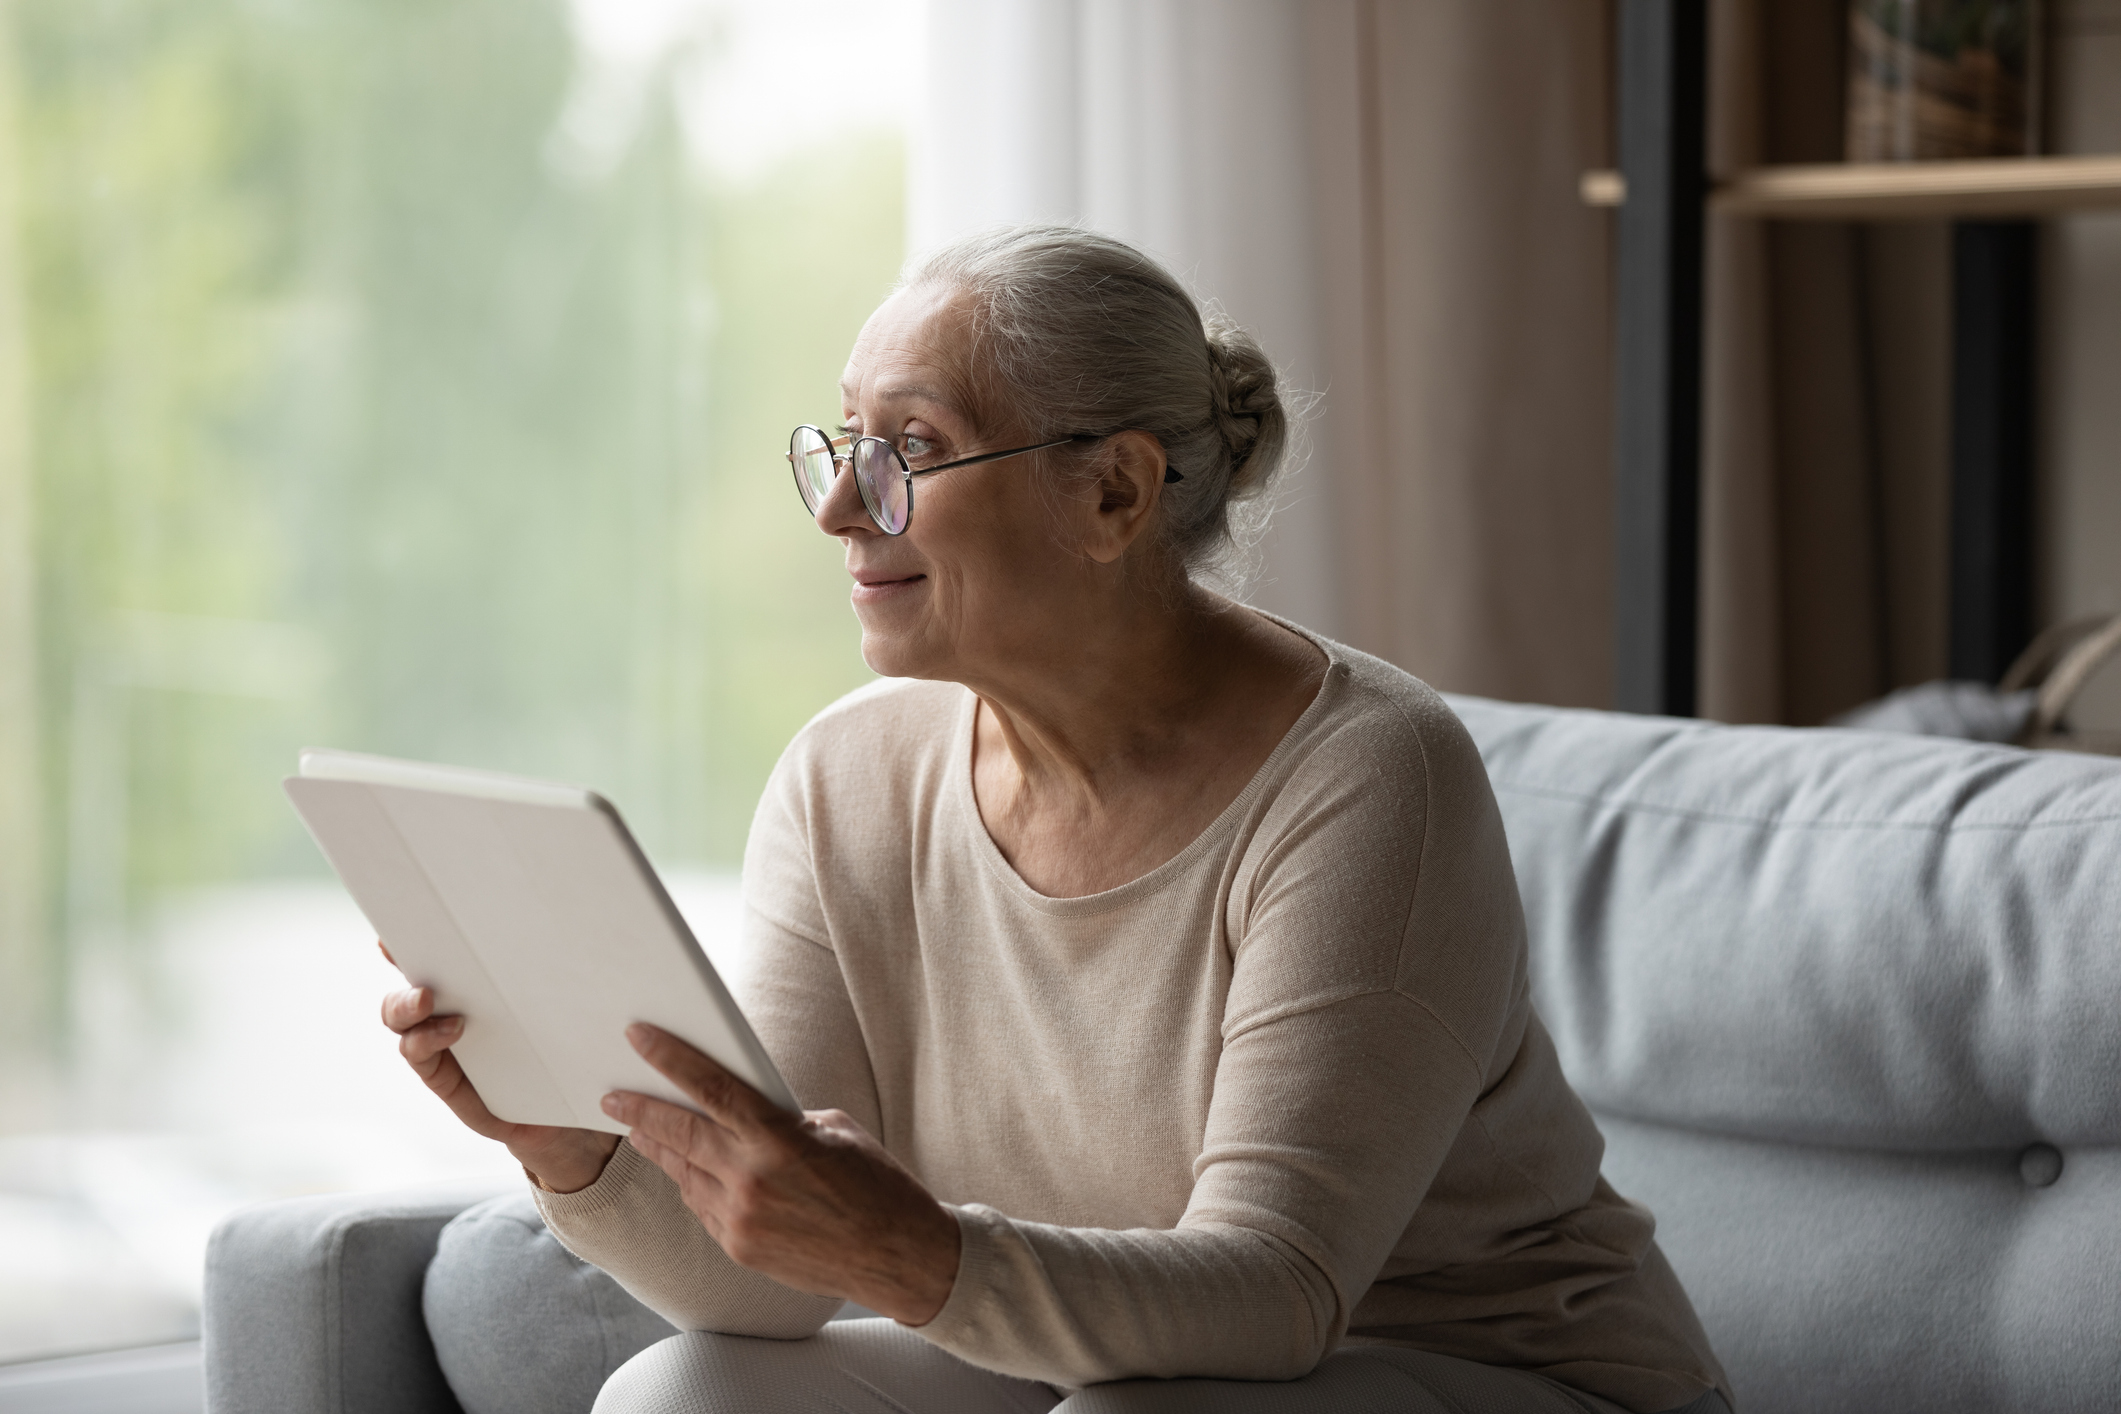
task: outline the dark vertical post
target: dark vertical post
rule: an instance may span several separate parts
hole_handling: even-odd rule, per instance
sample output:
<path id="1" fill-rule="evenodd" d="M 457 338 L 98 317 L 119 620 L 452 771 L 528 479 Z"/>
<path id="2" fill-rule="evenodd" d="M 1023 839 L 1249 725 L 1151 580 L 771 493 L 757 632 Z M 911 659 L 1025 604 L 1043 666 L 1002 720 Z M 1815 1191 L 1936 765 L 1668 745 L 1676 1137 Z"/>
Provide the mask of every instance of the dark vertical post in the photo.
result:
<path id="1" fill-rule="evenodd" d="M 2028 221 L 1958 222 L 1953 229 L 1953 365 L 1949 671 L 1953 678 L 1996 682 L 2029 639 L 2031 625 L 2036 266 L 2038 227 Z"/>
<path id="2" fill-rule="evenodd" d="M 1622 710 L 1692 716 L 1696 699 L 1701 373 L 1705 176 L 1706 20 L 1704 0 L 1620 0 L 1617 23 L 1618 151 L 1626 195 L 1617 217 L 1615 548 L 1616 705 Z"/>

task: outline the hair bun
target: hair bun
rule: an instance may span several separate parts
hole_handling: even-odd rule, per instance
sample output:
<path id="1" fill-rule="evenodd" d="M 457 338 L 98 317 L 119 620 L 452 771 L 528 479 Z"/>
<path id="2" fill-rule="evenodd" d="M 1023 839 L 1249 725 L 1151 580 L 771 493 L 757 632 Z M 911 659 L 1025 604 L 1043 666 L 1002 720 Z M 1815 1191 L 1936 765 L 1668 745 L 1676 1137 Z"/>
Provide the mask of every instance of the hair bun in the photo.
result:
<path id="1" fill-rule="evenodd" d="M 1229 456 L 1231 495 L 1241 496 L 1261 485 L 1279 459 L 1286 432 L 1286 418 L 1277 373 L 1256 340 L 1244 330 L 1219 314 L 1211 314 L 1204 322 L 1208 357 L 1211 412 Z"/>
<path id="2" fill-rule="evenodd" d="M 1027 443 L 1104 430 L 1139 431 L 1155 438 L 1164 450 L 1167 476 L 1158 498 L 1157 534 L 1141 543 L 1144 556 L 1171 556 L 1183 574 L 1203 573 L 1234 587 L 1273 506 L 1269 492 L 1303 406 L 1290 407 L 1264 351 L 1218 309 L 1203 306 L 1169 271 L 1143 252 L 1107 236 L 1072 226 L 1025 225 L 976 232 L 911 264 L 899 288 L 938 286 L 970 301 L 971 335 L 958 370 L 976 426 L 1018 429 Z M 1102 451 L 1053 452 L 1042 464 L 1053 477 L 1075 487 L 1102 473 Z"/>

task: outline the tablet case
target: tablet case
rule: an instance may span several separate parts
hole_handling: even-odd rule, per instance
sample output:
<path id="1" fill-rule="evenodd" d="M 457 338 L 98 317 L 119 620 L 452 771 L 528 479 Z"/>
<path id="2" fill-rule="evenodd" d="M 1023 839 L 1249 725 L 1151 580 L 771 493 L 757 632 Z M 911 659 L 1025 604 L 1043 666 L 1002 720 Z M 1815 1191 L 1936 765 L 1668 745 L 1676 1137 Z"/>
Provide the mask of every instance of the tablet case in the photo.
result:
<path id="1" fill-rule="evenodd" d="M 284 781 L 286 792 L 326 857 L 412 984 L 435 989 L 437 1014 L 464 1014 L 465 1032 L 452 1049 L 490 1111 L 508 1121 L 628 1132 L 599 1108 L 604 1093 L 623 1088 L 698 1107 L 635 1054 L 623 1033 L 633 1021 L 649 1021 L 696 1046 L 786 1110 L 798 1109 L 793 1096 L 618 814 L 595 793 L 547 782 L 315 748 L 302 754 L 302 774 Z"/>

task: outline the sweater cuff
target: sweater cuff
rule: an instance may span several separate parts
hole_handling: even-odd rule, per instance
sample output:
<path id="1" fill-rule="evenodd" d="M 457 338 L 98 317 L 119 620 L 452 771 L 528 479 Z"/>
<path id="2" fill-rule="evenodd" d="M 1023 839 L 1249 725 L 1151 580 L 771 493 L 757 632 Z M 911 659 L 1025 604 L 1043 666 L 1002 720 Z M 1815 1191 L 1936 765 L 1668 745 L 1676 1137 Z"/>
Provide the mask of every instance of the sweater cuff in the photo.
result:
<path id="1" fill-rule="evenodd" d="M 548 1226 L 604 1215 L 619 1208 L 630 1194 L 648 1175 L 662 1172 L 625 1139 L 621 1140 L 600 1175 L 591 1185 L 570 1193 L 557 1193 L 536 1182 L 532 1184 L 533 1197 Z"/>
<path id="2" fill-rule="evenodd" d="M 949 1295 L 939 1312 L 922 1326 L 911 1327 L 923 1337 L 953 1353 L 979 1347 L 986 1324 L 982 1317 L 987 1307 L 995 1262 L 995 1229 L 1008 1223 L 1003 1215 L 982 1205 L 942 1205 L 957 1219 L 960 1235 L 959 1266 Z"/>

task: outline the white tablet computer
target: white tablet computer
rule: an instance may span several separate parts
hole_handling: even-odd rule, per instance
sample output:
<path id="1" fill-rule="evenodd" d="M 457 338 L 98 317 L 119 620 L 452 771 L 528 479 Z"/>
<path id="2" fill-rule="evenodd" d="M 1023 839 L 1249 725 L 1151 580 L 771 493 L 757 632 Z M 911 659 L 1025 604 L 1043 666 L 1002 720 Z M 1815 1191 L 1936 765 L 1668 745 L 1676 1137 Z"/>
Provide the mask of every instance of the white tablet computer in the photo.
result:
<path id="1" fill-rule="evenodd" d="M 798 1104 L 620 817 L 608 802 L 588 790 L 512 776 L 312 748 L 284 788 L 323 852 L 410 982 L 435 989 L 437 1013 L 461 1013 L 467 1020 L 454 1052 L 489 1109 L 505 1121 L 627 1132 L 599 1108 L 603 1094 L 622 1088 L 697 1107 L 633 1051 L 623 1032 L 637 1020 L 654 1024 L 698 1047 L 784 1109 Z"/>

